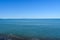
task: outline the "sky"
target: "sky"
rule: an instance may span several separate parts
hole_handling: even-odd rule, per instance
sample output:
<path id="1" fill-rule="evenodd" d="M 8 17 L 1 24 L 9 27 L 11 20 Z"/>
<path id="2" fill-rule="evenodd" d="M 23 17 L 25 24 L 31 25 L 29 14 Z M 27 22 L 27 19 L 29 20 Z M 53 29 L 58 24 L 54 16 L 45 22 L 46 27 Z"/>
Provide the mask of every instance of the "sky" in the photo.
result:
<path id="1" fill-rule="evenodd" d="M 60 0 L 0 0 L 0 18 L 60 18 Z"/>

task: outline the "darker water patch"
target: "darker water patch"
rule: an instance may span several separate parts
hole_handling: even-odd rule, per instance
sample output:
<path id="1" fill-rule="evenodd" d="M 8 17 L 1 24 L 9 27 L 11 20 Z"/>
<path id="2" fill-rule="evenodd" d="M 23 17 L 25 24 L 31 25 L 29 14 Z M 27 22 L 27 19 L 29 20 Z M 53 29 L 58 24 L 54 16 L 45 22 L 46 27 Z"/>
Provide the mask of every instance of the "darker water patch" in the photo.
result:
<path id="1" fill-rule="evenodd" d="M 42 37 L 38 38 L 34 37 L 36 38 L 32 37 L 27 37 L 23 36 L 25 37 L 13 35 L 4 34 L 0 34 L 0 40 L 60 40 L 60 38 L 48 38 L 50 37 L 44 38 Z"/>

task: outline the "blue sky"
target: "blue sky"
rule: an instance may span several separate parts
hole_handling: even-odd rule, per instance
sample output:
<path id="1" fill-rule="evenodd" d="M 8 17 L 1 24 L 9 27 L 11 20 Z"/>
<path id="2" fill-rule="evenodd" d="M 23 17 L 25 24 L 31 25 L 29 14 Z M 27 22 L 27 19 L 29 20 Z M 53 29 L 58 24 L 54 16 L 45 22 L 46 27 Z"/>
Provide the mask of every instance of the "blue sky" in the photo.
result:
<path id="1" fill-rule="evenodd" d="M 60 18 L 60 0 L 0 0 L 0 18 Z"/>

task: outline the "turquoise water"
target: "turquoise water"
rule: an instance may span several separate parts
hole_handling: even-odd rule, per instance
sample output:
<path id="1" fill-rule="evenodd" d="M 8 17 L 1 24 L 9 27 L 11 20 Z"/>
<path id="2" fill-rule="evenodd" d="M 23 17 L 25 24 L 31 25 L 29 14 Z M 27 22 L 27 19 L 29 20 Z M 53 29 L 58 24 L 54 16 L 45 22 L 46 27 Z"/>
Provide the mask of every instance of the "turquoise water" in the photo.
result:
<path id="1" fill-rule="evenodd" d="M 56 38 L 60 38 L 60 19 L 0 19 L 0 33 L 2 33 L 6 34 L 4 33 L 9 34 L 14 34 L 28 37 L 45 37 Z"/>

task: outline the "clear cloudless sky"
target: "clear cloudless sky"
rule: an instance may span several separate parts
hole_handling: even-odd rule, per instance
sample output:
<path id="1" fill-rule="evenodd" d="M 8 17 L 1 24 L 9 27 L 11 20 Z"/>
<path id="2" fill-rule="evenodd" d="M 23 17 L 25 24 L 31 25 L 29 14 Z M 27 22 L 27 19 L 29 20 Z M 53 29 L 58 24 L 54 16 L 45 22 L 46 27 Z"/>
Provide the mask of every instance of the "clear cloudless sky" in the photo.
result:
<path id="1" fill-rule="evenodd" d="M 0 18 L 60 18 L 60 0 L 0 0 Z"/>

